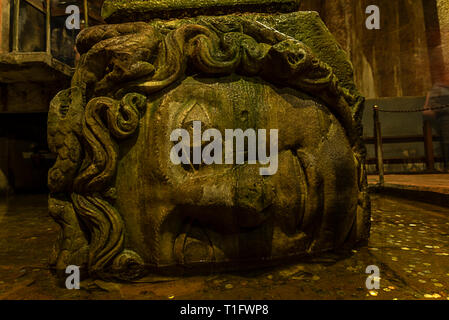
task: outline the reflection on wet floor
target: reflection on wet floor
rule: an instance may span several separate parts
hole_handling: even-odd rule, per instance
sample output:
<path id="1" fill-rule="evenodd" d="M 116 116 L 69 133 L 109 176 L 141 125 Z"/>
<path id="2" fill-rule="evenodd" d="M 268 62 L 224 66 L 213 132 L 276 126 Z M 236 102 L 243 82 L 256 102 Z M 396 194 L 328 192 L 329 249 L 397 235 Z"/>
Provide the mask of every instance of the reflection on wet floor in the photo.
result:
<path id="1" fill-rule="evenodd" d="M 47 200 L 45 196 L 14 196 L 0 202 L 0 291 L 0 299 L 258 299 L 400 299 L 449 299 L 449 209 L 402 199 L 373 195 L 372 235 L 368 246 L 354 251 L 350 257 L 334 262 L 324 260 L 314 263 L 302 263 L 257 271 L 208 275 L 185 278 L 150 276 L 135 283 L 117 284 L 100 281 L 83 281 L 80 291 L 63 289 L 46 267 L 46 262 L 58 233 L 58 227 L 46 213 Z M 380 290 L 368 290 L 365 285 L 368 276 L 365 272 L 368 265 L 377 265 L 380 270 Z"/>

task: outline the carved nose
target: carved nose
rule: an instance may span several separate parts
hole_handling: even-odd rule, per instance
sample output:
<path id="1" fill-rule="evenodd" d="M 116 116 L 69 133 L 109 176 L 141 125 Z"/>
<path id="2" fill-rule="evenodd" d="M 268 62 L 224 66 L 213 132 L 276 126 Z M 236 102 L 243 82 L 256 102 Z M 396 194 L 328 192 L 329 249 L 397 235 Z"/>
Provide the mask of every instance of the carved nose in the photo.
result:
<path id="1" fill-rule="evenodd" d="M 259 174 L 259 166 L 238 166 L 224 174 L 218 174 L 197 180 L 190 180 L 177 188 L 177 193 L 186 203 L 202 207 L 211 205 L 238 208 L 242 209 L 247 212 L 258 213 L 262 212 L 274 203 L 275 195 L 274 186 L 270 183 L 270 179 L 265 178 Z"/>
<path id="2" fill-rule="evenodd" d="M 268 183 L 269 180 L 263 178 L 259 173 L 255 167 L 247 167 L 240 171 L 242 172 L 237 172 L 236 182 L 237 182 L 235 193 L 235 205 L 240 208 L 259 213 L 263 212 L 266 209 L 274 202 L 274 191 L 272 185 Z"/>

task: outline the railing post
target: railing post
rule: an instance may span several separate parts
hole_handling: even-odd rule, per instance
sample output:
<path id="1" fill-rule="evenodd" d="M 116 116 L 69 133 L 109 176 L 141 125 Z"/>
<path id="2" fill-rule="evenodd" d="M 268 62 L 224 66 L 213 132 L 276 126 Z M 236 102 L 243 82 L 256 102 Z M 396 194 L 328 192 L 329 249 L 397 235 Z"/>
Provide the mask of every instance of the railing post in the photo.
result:
<path id="1" fill-rule="evenodd" d="M 14 6 L 13 25 L 13 29 L 12 46 L 12 50 L 15 52 L 19 51 L 19 35 L 20 31 L 19 28 L 20 8 L 20 0 L 14 0 Z"/>
<path id="2" fill-rule="evenodd" d="M 432 128 L 431 124 L 429 120 L 425 120 L 423 126 L 424 141 L 425 147 L 426 162 L 427 170 L 430 171 L 434 171 L 435 169 L 434 149 L 433 146 L 433 135 Z"/>
<path id="3" fill-rule="evenodd" d="M 50 0 L 46 0 L 46 50 L 47 54 L 51 54 L 51 2 Z"/>
<path id="4" fill-rule="evenodd" d="M 88 28 L 89 24 L 89 19 L 88 4 L 87 0 L 84 0 L 84 7 L 85 23 L 85 28 Z"/>
<path id="5" fill-rule="evenodd" d="M 375 143 L 375 148 L 377 163 L 377 167 L 379 174 L 379 183 L 382 187 L 384 184 L 384 175 L 383 152 L 382 139 L 381 130 L 381 126 L 379 118 L 379 108 L 376 104 L 373 108 L 374 127 Z"/>

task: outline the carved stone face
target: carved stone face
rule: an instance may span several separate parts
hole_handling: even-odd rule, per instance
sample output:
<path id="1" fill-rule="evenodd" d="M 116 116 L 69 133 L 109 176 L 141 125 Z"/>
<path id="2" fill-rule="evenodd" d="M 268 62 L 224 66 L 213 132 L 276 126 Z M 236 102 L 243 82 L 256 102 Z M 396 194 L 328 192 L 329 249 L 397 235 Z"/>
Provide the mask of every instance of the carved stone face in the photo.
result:
<path id="1" fill-rule="evenodd" d="M 182 263 L 235 261 L 284 257 L 328 250 L 341 245 L 347 239 L 355 220 L 358 196 L 358 174 L 354 155 L 344 130 L 337 119 L 327 108 L 295 90 L 279 89 L 262 81 L 247 78 L 230 77 L 214 79 L 201 79 L 187 78 L 181 84 L 150 104 L 132 148 L 124 148 L 117 175 L 117 204 L 130 234 L 129 245 L 147 261 L 159 265 Z M 274 176 L 262 176 L 258 173 L 260 165 L 203 165 L 197 168 L 173 164 L 170 159 L 170 152 L 173 145 L 169 137 L 173 130 L 185 127 L 194 120 L 201 121 L 204 128 L 215 128 L 224 133 L 225 129 L 279 129 L 279 170 Z"/>
<path id="2" fill-rule="evenodd" d="M 368 239 L 370 217 L 366 178 L 363 168 L 364 149 L 360 134 L 360 118 L 364 101 L 353 85 L 351 66 L 317 16 L 308 12 L 279 16 L 273 20 L 258 15 L 205 17 L 166 22 L 138 23 L 99 26 L 85 30 L 78 38 L 77 45 L 81 58 L 72 81 L 72 88 L 61 92 L 52 101 L 49 116 L 49 146 L 59 157 L 49 173 L 49 212 L 63 229 L 53 257 L 53 263 L 62 274 L 68 265 L 82 265 L 94 276 L 130 279 L 141 277 L 147 268 L 180 265 L 223 265 L 253 262 L 258 266 L 265 261 L 315 254 L 354 245 Z M 261 176 L 262 163 L 250 164 L 192 164 L 176 165 L 171 158 L 173 130 L 182 129 L 189 130 L 200 122 L 202 130 L 213 129 L 226 139 L 226 130 L 265 130 L 268 154 L 278 151 L 277 172 L 269 176 Z M 277 151 L 270 148 L 277 131 Z"/>

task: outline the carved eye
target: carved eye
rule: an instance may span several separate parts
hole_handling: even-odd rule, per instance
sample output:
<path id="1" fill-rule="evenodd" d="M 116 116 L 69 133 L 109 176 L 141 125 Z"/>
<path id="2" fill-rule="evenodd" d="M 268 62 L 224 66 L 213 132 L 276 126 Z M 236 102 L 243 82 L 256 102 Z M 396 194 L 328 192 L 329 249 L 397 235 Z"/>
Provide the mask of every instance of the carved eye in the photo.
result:
<path id="1" fill-rule="evenodd" d="M 188 164 L 182 164 L 183 169 L 187 171 L 196 171 L 200 170 L 203 164 L 195 164 L 194 161 L 194 146 L 195 148 L 194 141 L 194 122 L 198 122 L 199 121 L 201 124 L 201 130 L 199 131 L 200 137 L 200 147 L 202 151 L 207 144 L 207 142 L 202 141 L 202 132 L 206 131 L 210 127 L 203 122 L 199 120 L 192 120 L 193 121 L 188 121 L 183 123 L 182 128 L 189 132 L 190 140 L 190 163 Z M 180 151 L 179 157 L 182 157 L 182 151 Z M 202 161 L 202 156 L 201 159 L 201 163 Z"/>
<path id="2" fill-rule="evenodd" d="M 288 53 L 287 55 L 287 59 L 290 64 L 295 65 L 299 63 L 303 60 L 305 56 L 303 52 L 299 52 L 301 53 Z"/>
<path id="3" fill-rule="evenodd" d="M 201 130 L 199 130 L 200 137 L 200 141 L 202 137 L 202 133 L 207 130 L 210 129 L 210 126 L 199 120 L 191 120 L 193 121 L 184 122 L 182 125 L 182 129 L 184 129 L 188 131 L 191 138 L 191 147 L 193 147 L 194 127 L 194 122 L 198 122 L 201 123 Z M 201 147 L 202 147 L 208 143 L 201 141 Z"/>

